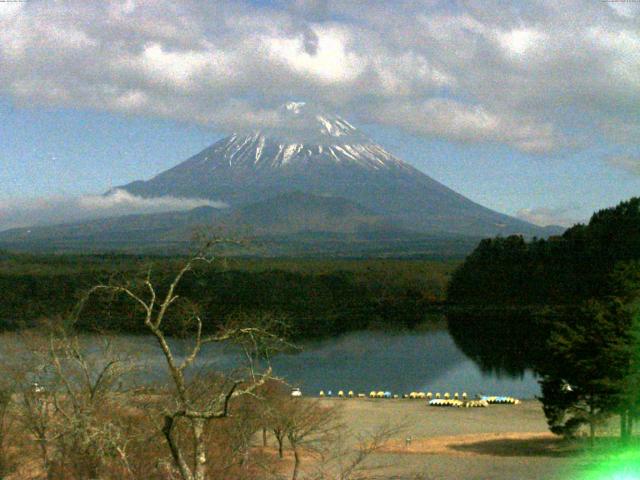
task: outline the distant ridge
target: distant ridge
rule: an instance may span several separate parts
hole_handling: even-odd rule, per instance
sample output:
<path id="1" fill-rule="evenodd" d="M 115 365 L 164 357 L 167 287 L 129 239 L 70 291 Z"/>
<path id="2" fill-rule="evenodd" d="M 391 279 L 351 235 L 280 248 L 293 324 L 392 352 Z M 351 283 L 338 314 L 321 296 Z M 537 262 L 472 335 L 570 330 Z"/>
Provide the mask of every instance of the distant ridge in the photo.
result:
<path id="1" fill-rule="evenodd" d="M 23 228 L 0 232 L 0 248 L 18 251 L 70 253 L 75 252 L 95 253 L 107 251 L 123 251 L 133 253 L 183 253 L 189 250 L 194 233 L 204 229 L 216 233 L 253 239 L 248 248 L 227 252 L 234 255 L 283 256 L 411 257 L 448 258 L 462 258 L 477 245 L 479 237 L 441 234 L 424 234 L 403 229 L 363 207 L 343 198 L 311 195 L 300 192 L 290 192 L 259 202 L 246 205 L 237 210 L 221 210 L 205 206 L 188 211 L 124 216 L 60 225 Z"/>

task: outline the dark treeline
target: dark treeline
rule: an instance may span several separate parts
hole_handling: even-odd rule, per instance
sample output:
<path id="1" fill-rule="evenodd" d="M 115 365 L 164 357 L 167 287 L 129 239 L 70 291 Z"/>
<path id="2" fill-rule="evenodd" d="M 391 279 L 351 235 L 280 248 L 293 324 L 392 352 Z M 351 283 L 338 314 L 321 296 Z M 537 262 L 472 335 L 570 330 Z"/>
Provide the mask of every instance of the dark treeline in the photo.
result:
<path id="1" fill-rule="evenodd" d="M 197 305 L 184 306 L 190 309 L 195 308 L 204 321 L 206 330 L 213 331 L 225 320 L 235 315 L 271 315 L 284 319 L 295 337 L 325 336 L 361 328 L 401 328 L 412 327 L 425 321 L 431 312 L 438 310 L 442 302 L 449 273 L 454 267 L 454 263 L 411 260 L 340 260 L 230 259 L 225 261 L 201 266 L 183 279 L 178 292 L 181 297 L 193 299 Z M 75 256 L 43 256 L 5 254 L 0 254 L 0 287 L 3 293 L 0 303 L 0 329 L 10 329 L 33 325 L 45 318 L 71 315 L 87 290 L 97 283 L 107 283 L 123 278 L 138 278 L 132 288 L 139 288 L 149 269 L 161 292 L 168 287 L 169 280 L 175 273 L 180 258 L 109 255 Z M 141 330 L 140 311 L 123 296 L 114 297 L 102 295 L 82 309 L 78 324 L 85 329 L 101 329 L 135 333 Z M 180 334 L 188 315 L 178 311 L 170 324 L 174 334 Z"/>
<path id="2" fill-rule="evenodd" d="M 562 305 L 579 303 L 585 299 L 607 295 L 611 289 L 611 274 L 618 263 L 640 259 L 640 199 L 634 198 L 615 207 L 597 212 L 592 217 L 588 225 L 579 224 L 569 229 L 561 236 L 527 242 L 521 237 L 516 236 L 483 240 L 476 249 L 456 272 L 448 289 L 448 298 L 455 303 L 465 304 L 488 303 L 495 305 Z"/>
<path id="3" fill-rule="evenodd" d="M 562 236 L 528 241 L 516 236 L 483 240 L 476 249 L 454 273 L 448 287 L 448 301 L 455 306 L 448 315 L 450 332 L 463 351 L 486 369 L 519 373 L 528 368 L 536 371 L 541 380 L 543 406 L 552 432 L 572 436 L 581 425 L 588 424 L 593 442 L 596 426 L 610 414 L 621 415 L 621 437 L 630 437 L 634 419 L 640 418 L 640 254 L 640 198 L 634 198 L 615 207 L 594 213 L 588 225 L 577 225 L 567 230 Z"/>
<path id="4" fill-rule="evenodd" d="M 518 371 L 528 364 L 533 364 L 535 355 L 544 355 L 544 334 L 549 331 L 547 323 L 555 322 L 574 307 L 590 299 L 601 299 L 616 293 L 616 270 L 632 260 L 640 260 L 640 198 L 634 198 L 615 207 L 596 212 L 587 225 L 579 224 L 567 230 L 562 236 L 526 241 L 520 236 L 485 239 L 454 273 L 448 286 L 447 295 L 448 302 L 456 306 L 459 313 L 450 315 L 449 325 L 456 339 L 464 350 L 486 367 Z"/>

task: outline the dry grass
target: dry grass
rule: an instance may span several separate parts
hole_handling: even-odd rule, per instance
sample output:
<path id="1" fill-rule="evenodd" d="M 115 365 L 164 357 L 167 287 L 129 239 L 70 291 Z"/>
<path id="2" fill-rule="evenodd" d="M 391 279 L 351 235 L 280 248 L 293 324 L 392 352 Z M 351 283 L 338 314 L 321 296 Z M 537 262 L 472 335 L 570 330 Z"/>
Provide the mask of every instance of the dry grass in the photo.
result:
<path id="1" fill-rule="evenodd" d="M 538 456 L 564 456 L 571 453 L 571 449 L 568 449 L 566 442 L 551 434 L 543 433 L 503 432 L 501 433 L 491 433 L 445 436 L 422 439 L 413 439 L 409 445 L 402 441 L 396 440 L 387 443 L 380 451 L 387 453 L 406 454 L 423 454 L 461 456 L 474 456 L 481 455 L 515 457 Z"/>
<path id="2" fill-rule="evenodd" d="M 408 429 L 392 438 L 370 459 L 371 463 L 383 465 L 384 478 L 421 478 L 425 479 L 506 480 L 564 480 L 572 477 L 581 446 L 565 442 L 549 433 L 540 402 L 531 400 L 516 406 L 497 405 L 486 408 L 466 409 L 428 407 L 424 401 L 355 399 L 351 400 L 327 399 L 326 402 L 341 402 L 343 406 L 343 420 L 355 432 L 368 431 L 383 423 L 408 424 Z M 406 445 L 406 437 L 411 437 L 410 445 Z"/>
<path id="3" fill-rule="evenodd" d="M 408 429 L 394 435 L 366 461 L 372 467 L 380 466 L 381 478 L 414 478 L 433 479 L 462 478 L 466 480 L 481 479 L 512 479 L 531 480 L 568 478 L 564 472 L 570 471 L 581 448 L 579 443 L 566 443 L 549 433 L 538 402 L 530 401 L 517 406 L 497 406 L 484 409 L 439 409 L 426 407 L 425 402 L 352 400 L 326 399 L 321 403 L 329 405 L 341 403 L 342 419 L 354 436 L 344 437 L 350 448 L 355 448 L 358 434 L 369 432 L 384 424 L 408 424 Z M 268 447 L 261 447 L 261 433 L 254 435 L 248 464 L 238 463 L 240 453 L 229 446 L 223 445 L 220 438 L 235 438 L 232 434 L 237 427 L 234 419 L 227 419 L 215 425 L 210 438 L 211 478 L 229 479 L 290 478 L 293 464 L 292 450 L 287 445 L 282 460 L 278 456 L 275 440 L 270 433 Z M 161 436 L 155 433 L 132 445 L 134 457 L 140 460 L 134 469 L 148 479 L 164 480 L 171 477 L 156 465 L 158 457 L 170 460 Z M 5 480 L 34 479 L 43 476 L 38 461 L 27 461 Z M 143 425 L 149 419 L 140 413 L 138 405 L 130 404 L 123 412 L 140 429 L 153 433 L 152 425 Z M 319 457 L 314 452 L 302 450 L 303 472 L 313 472 L 318 466 Z M 20 451 L 22 459 L 36 457 L 37 452 L 31 448 Z M 156 403 L 160 399 L 156 397 L 146 397 L 144 403 Z M 411 442 L 406 443 L 407 436 L 411 436 Z"/>

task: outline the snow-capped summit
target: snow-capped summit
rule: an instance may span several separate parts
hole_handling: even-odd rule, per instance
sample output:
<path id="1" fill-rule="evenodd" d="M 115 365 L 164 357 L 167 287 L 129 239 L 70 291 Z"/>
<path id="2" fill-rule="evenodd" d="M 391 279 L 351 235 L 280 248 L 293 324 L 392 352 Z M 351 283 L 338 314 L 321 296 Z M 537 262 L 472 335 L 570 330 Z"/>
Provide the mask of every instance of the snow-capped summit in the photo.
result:
<path id="1" fill-rule="evenodd" d="M 236 133 L 218 142 L 206 150 L 206 154 L 194 157 L 176 168 L 198 168 L 204 173 L 229 168 L 240 170 L 274 168 L 294 169 L 315 166 L 336 164 L 373 170 L 395 168 L 411 168 L 409 165 L 396 158 L 338 115 L 326 113 L 304 102 L 288 102 L 278 109 L 278 121 L 270 128 L 246 134 Z"/>
<path id="2" fill-rule="evenodd" d="M 375 170 L 387 168 L 410 168 L 407 164 L 396 158 L 381 147 L 363 138 L 350 137 L 353 143 L 347 142 L 345 136 L 337 142 L 339 136 L 336 132 L 335 123 L 331 123 L 325 130 L 321 130 L 326 137 L 323 142 L 311 141 L 300 138 L 289 140 L 267 134 L 261 131 L 250 135 L 234 134 L 210 147 L 209 153 L 191 162 L 208 169 L 212 172 L 217 169 L 229 167 L 239 169 L 290 168 L 298 168 L 302 166 L 340 164 Z M 213 161 L 213 159 L 222 159 L 222 161 Z"/>
<path id="3" fill-rule="evenodd" d="M 284 103 L 284 107 L 285 109 L 294 113 L 299 113 L 306 104 L 306 102 L 299 102 L 292 101 Z"/>
<path id="4" fill-rule="evenodd" d="M 287 102 L 278 112 L 278 120 L 271 128 L 247 134 L 237 133 L 221 140 L 189 159 L 147 181 L 137 181 L 122 187 L 131 193 L 148 197 L 168 195 L 179 197 L 209 198 L 226 202 L 233 209 L 295 191 L 325 197 L 339 197 L 354 202 L 404 228 L 422 232 L 441 232 L 486 235 L 518 233 L 544 235 L 537 227 L 517 219 L 495 212 L 475 203 L 441 184 L 385 150 L 340 116 L 322 111 L 312 105 L 302 102 Z"/>
<path id="5" fill-rule="evenodd" d="M 272 139 L 287 143 L 326 144 L 331 141 L 340 143 L 349 142 L 357 142 L 362 143 L 371 142 L 368 138 L 340 116 L 322 111 L 316 106 L 303 102 L 292 102 L 286 103 L 277 110 L 277 120 L 273 126 L 260 132 Z M 333 140 L 327 140 L 330 136 Z"/>

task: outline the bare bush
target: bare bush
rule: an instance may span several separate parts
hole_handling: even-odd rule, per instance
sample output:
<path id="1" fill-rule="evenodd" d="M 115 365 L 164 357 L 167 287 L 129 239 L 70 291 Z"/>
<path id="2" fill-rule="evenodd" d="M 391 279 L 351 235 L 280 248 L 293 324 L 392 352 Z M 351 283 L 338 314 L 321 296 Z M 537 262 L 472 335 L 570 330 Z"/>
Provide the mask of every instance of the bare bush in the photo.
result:
<path id="1" fill-rule="evenodd" d="M 385 445 L 388 440 L 402 432 L 405 426 L 394 426 L 385 424 L 369 432 L 355 434 L 344 426 L 334 433 L 331 443 L 327 445 L 325 449 L 319 450 L 320 458 L 316 465 L 316 469 L 308 478 L 315 480 L 358 480 L 384 478 L 379 472 L 384 469 L 384 465 L 371 464 L 367 461 Z"/>
<path id="2" fill-rule="evenodd" d="M 102 337 L 102 344 L 90 355 L 78 335 L 68 333 L 59 323 L 45 331 L 23 332 L 16 340 L 16 351 L 12 362 L 6 362 L 3 368 L 4 378 L 10 378 L 15 392 L 15 407 L 14 417 L 29 436 L 41 463 L 40 469 L 48 479 L 63 478 L 97 478 L 101 471 L 120 471 L 120 478 L 132 478 L 127 466 L 126 447 L 130 435 L 122 433 L 117 416 L 112 415 L 122 398 L 119 388 L 132 364 L 122 353 L 113 350 L 107 337 Z M 110 460 L 115 458 L 117 466 Z"/>

